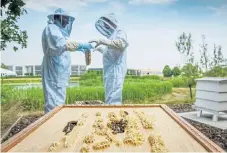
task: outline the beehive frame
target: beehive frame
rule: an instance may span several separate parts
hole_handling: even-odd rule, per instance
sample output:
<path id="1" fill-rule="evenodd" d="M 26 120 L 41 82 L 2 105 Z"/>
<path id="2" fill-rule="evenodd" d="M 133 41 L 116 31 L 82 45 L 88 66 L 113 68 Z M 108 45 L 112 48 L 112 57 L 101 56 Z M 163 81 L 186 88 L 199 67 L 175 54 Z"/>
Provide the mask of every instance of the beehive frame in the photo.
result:
<path id="1" fill-rule="evenodd" d="M 163 104 L 142 104 L 144 105 L 139 104 L 135 104 L 117 105 L 110 105 L 103 104 L 99 105 L 65 105 L 57 107 L 54 110 L 43 116 L 39 119 L 14 136 L 2 144 L 1 151 L 2 152 L 6 152 L 8 151 L 24 139 L 31 133 L 41 126 L 41 125 L 47 121 L 62 109 L 65 108 L 139 108 L 160 107 L 178 124 L 189 134 L 200 144 L 208 151 L 211 152 L 225 152 L 224 150 L 209 139 L 194 127 L 191 125 L 186 121 L 180 117 L 172 110 L 167 106 Z"/>

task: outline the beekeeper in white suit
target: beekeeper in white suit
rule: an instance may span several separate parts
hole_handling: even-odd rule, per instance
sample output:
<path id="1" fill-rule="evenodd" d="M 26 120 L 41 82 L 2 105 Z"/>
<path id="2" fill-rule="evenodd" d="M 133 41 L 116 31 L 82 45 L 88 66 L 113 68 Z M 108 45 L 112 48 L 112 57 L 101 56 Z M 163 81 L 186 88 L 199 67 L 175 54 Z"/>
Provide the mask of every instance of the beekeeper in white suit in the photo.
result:
<path id="1" fill-rule="evenodd" d="M 122 104 L 122 93 L 123 85 L 125 77 L 127 71 L 127 67 L 126 58 L 127 54 L 126 50 L 128 46 L 127 37 L 125 33 L 120 27 L 118 22 L 113 12 L 112 14 L 105 15 L 100 17 L 95 24 L 96 29 L 103 35 L 108 39 L 103 39 L 91 40 L 90 43 L 96 43 L 96 47 L 93 51 L 97 50 L 103 54 L 103 69 L 104 73 L 103 73 L 105 93 L 105 103 L 109 104 L 113 104 L 117 105 Z"/>
<path id="2" fill-rule="evenodd" d="M 66 12 L 63 9 L 59 8 L 52 14 L 48 15 L 48 24 L 44 30 L 42 34 L 42 44 L 44 56 L 43 55 L 42 70 L 42 82 L 44 94 L 45 102 L 45 113 L 48 113 L 56 107 L 65 104 L 66 96 L 66 88 L 69 82 L 71 69 L 71 57 L 70 52 L 80 51 L 84 53 L 85 51 L 89 51 L 93 48 L 90 43 L 80 43 L 74 40 L 70 39 L 69 40 L 70 36 L 73 22 L 74 22 L 75 18 L 71 16 Z"/>

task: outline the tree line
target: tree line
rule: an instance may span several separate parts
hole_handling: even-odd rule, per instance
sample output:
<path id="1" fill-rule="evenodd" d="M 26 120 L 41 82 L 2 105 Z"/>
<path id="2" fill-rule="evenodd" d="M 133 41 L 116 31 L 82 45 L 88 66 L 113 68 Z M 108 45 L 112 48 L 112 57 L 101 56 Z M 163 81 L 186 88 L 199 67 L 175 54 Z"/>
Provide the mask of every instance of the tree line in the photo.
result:
<path id="1" fill-rule="evenodd" d="M 214 43 L 212 52 L 208 50 L 208 45 L 206 42 L 206 36 L 202 34 L 202 42 L 203 43 L 199 44 L 199 49 L 197 50 L 200 54 L 199 62 L 195 60 L 195 52 L 193 49 L 194 47 L 192 43 L 192 37 L 191 33 L 188 34 L 184 33 L 179 36 L 177 41 L 175 42 L 176 46 L 178 52 L 183 56 L 184 62 L 183 66 L 175 66 L 172 70 L 169 65 L 165 66 L 162 72 L 165 77 L 169 77 L 182 75 L 183 76 L 195 78 L 200 76 L 215 77 L 223 77 L 227 76 L 227 59 L 224 58 L 222 51 L 222 46 L 218 45 Z"/>

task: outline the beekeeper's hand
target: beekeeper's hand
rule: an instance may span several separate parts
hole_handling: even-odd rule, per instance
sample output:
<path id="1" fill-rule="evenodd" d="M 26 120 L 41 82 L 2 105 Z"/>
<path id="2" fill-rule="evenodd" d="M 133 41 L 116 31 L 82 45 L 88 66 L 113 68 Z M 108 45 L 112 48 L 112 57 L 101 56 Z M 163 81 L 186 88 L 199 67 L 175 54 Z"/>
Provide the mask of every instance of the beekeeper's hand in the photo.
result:
<path id="1" fill-rule="evenodd" d="M 107 46 L 101 45 L 97 47 L 93 50 L 94 52 L 97 51 L 103 54 L 107 49 Z"/>
<path id="2" fill-rule="evenodd" d="M 67 50 L 72 51 L 80 51 L 84 53 L 86 51 L 91 51 L 91 49 L 95 48 L 90 44 L 92 43 L 79 43 L 75 41 L 71 40 L 67 40 L 66 43 Z"/>
<path id="3" fill-rule="evenodd" d="M 128 45 L 128 44 L 123 38 L 119 38 L 114 40 L 102 39 L 97 39 L 89 41 L 89 43 L 96 43 L 96 44 L 95 48 L 99 46 L 100 45 L 104 45 L 111 48 L 116 49 L 124 50 Z"/>
<path id="4" fill-rule="evenodd" d="M 68 51 L 76 51 L 77 47 L 78 49 L 79 44 L 75 41 L 71 40 L 67 40 L 66 43 L 66 47 Z"/>

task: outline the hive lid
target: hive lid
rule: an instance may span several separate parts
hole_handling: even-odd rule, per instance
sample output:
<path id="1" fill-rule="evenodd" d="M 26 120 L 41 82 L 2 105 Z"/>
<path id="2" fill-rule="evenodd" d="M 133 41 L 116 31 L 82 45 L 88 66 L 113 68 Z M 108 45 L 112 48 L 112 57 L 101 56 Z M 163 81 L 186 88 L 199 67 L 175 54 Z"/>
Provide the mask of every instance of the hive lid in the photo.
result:
<path id="1" fill-rule="evenodd" d="M 218 82 L 227 81 L 227 78 L 225 77 L 203 77 L 205 78 L 195 79 L 197 81 L 217 81 Z"/>

